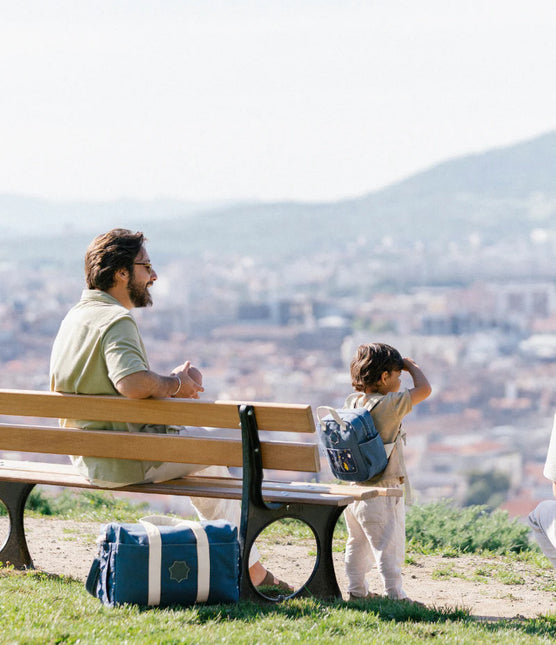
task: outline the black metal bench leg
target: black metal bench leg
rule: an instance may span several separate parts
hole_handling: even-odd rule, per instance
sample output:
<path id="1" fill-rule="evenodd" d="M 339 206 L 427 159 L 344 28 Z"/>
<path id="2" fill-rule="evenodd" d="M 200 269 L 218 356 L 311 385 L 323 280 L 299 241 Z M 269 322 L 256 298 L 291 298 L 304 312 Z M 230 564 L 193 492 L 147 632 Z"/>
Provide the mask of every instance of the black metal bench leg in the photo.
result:
<path id="1" fill-rule="evenodd" d="M 10 564 L 17 568 L 33 568 L 33 563 L 27 545 L 24 527 L 24 515 L 25 505 L 28 497 L 35 485 L 33 484 L 14 482 L 0 482 L 0 499 L 5 505 L 7 509 L 10 523 L 9 533 L 6 541 L 0 550 L 0 562 L 4 564 Z"/>
<path id="2" fill-rule="evenodd" d="M 240 532 L 240 549 L 241 555 L 240 588 L 240 598 L 243 600 L 249 600 L 259 602 L 266 598 L 257 592 L 250 579 L 249 566 L 249 557 L 252 547 L 259 532 L 267 525 L 263 522 L 260 527 L 255 518 L 250 512 L 249 522 L 242 520 L 244 531 Z"/>
<path id="3" fill-rule="evenodd" d="M 243 599 L 258 601 L 264 600 L 271 601 L 256 590 L 250 580 L 248 559 L 252 547 L 257 537 L 267 525 L 284 518 L 293 518 L 301 520 L 311 527 L 317 543 L 317 556 L 314 569 L 306 584 L 293 595 L 311 595 L 321 598 L 342 598 L 335 574 L 332 555 L 332 544 L 334 528 L 344 508 L 336 506 L 316 505 L 304 503 L 265 503 L 262 494 L 263 470 L 260 440 L 253 405 L 240 405 L 239 410 L 242 432 L 243 464 L 243 486 L 240 537 L 241 555 L 240 594 Z"/>
<path id="4" fill-rule="evenodd" d="M 264 528 L 276 521 L 286 518 L 298 519 L 308 525 L 312 530 L 315 536 L 317 551 L 314 569 L 307 581 L 293 596 L 311 596 L 323 599 L 341 598 L 341 592 L 337 582 L 334 567 L 332 546 L 334 529 L 338 519 L 343 511 L 343 507 L 302 504 L 287 504 L 275 509 L 256 507 L 251 507 L 249 513 L 249 519 L 242 547 L 243 555 L 240 595 L 244 599 L 258 601 L 264 600 L 275 601 L 260 594 L 253 586 L 249 578 L 248 565 L 248 557 L 251 549 L 257 537 Z"/>
<path id="5" fill-rule="evenodd" d="M 317 544 L 317 554 L 315 566 L 312 574 L 298 595 L 308 595 L 327 599 L 334 598 L 341 599 L 342 595 L 338 585 L 333 562 L 333 535 L 336 524 L 344 509 L 343 507 L 304 505 L 299 519 L 306 522 L 313 530 Z"/>

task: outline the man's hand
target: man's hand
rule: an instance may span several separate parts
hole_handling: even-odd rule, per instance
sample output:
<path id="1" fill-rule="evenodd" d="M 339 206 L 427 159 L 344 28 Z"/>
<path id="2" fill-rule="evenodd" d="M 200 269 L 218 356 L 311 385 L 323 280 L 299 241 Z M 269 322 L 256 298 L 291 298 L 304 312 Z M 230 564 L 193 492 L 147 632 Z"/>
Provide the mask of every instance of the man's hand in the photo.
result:
<path id="1" fill-rule="evenodd" d="M 174 397 L 199 399 L 199 393 L 204 391 L 201 372 L 187 361 L 173 370 L 171 376 L 163 376 L 149 370 L 137 372 L 122 378 L 114 385 L 119 393 L 125 397 L 139 399 L 152 397 L 157 398 L 163 398 Z M 181 385 L 177 382 L 179 377 Z"/>
<path id="2" fill-rule="evenodd" d="M 202 386 L 202 375 L 200 371 L 195 367 L 190 365 L 188 373 L 191 378 L 199 385 Z"/>
<path id="3" fill-rule="evenodd" d="M 202 384 L 202 374 L 197 368 L 191 365 L 190 361 L 186 361 L 184 364 L 177 367 L 172 371 L 172 375 L 178 376 L 181 381 L 181 385 L 178 391 L 172 395 L 176 398 L 190 398 L 199 399 L 199 393 L 204 391 Z"/>

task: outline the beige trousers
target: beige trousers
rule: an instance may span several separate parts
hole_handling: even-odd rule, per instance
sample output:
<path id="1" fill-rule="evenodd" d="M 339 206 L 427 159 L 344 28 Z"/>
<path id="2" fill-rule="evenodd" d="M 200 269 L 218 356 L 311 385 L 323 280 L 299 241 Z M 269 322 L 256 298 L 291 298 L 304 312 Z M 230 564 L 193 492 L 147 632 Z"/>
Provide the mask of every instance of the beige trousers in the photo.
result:
<path id="1" fill-rule="evenodd" d="M 405 555 L 405 507 L 403 497 L 378 497 L 368 500 L 354 502 L 346 508 L 345 515 L 348 531 L 348 536 L 345 555 L 345 568 L 348 579 L 348 592 L 354 596 L 365 597 L 369 591 L 367 574 L 376 566 L 384 593 L 390 598 L 403 599 L 408 597 L 403 589 L 401 569 Z"/>

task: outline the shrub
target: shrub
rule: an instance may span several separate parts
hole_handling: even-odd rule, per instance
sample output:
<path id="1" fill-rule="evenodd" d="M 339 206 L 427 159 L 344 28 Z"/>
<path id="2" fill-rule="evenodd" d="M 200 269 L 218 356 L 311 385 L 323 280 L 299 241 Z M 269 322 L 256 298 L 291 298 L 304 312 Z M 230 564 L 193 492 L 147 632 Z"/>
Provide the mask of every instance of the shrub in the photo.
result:
<path id="1" fill-rule="evenodd" d="M 510 479 L 508 474 L 496 471 L 473 471 L 468 474 L 467 479 L 467 491 L 462 503 L 462 506 L 485 505 L 491 508 L 495 508 L 507 498 L 507 494 L 510 487 Z"/>
<path id="2" fill-rule="evenodd" d="M 144 515 L 149 508 L 147 502 L 131 502 L 125 499 L 115 497 L 110 493 L 101 491 L 87 490 L 76 492 L 65 489 L 53 499 L 55 514 L 73 519 L 107 520 L 108 519 L 118 521 L 127 520 L 129 516 Z"/>
<path id="3" fill-rule="evenodd" d="M 53 498 L 46 496 L 41 488 L 34 488 L 27 499 L 26 506 L 27 509 L 38 514 L 47 516 L 57 514 L 53 508 L 52 503 Z M 0 516 L 7 516 L 7 509 L 3 503 L 0 503 Z"/>
<path id="4" fill-rule="evenodd" d="M 52 503 L 55 498 L 46 496 L 43 490 L 39 488 L 34 488 L 27 499 L 26 508 L 39 514 L 48 516 L 56 514 Z"/>
<path id="5" fill-rule="evenodd" d="M 113 520 L 118 521 L 133 521 L 148 511 L 149 507 L 146 502 L 133 502 L 126 499 L 115 497 L 110 493 L 101 491 L 87 490 L 78 492 L 65 489 L 57 494 L 46 493 L 41 487 L 36 487 L 31 492 L 27 500 L 26 509 L 33 513 L 44 516 L 56 516 L 69 519 L 99 521 Z M 6 515 L 7 511 L 4 505 L 0 503 L 0 515 Z"/>
<path id="6" fill-rule="evenodd" d="M 446 500 L 419 506 L 413 506 L 408 509 L 406 520 L 406 531 L 408 547 L 417 550 L 455 549 L 462 553 L 476 553 L 485 551 L 497 554 L 519 553 L 530 549 L 529 528 L 517 520 L 512 520 L 507 512 L 499 510 L 492 511 L 485 506 L 472 506 L 461 509 L 456 507 Z"/>

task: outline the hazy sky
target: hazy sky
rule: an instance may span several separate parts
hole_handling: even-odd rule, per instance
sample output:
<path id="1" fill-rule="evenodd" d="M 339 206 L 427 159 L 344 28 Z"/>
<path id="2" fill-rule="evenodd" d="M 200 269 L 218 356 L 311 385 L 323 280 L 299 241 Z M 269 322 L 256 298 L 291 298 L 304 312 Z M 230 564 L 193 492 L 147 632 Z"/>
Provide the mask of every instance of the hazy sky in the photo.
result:
<path id="1" fill-rule="evenodd" d="M 1 90 L 0 193 L 17 193 L 54 198 L 93 199 L 175 197 L 195 201 L 233 198 L 329 200 L 363 194 L 450 157 L 513 143 L 556 129 L 556 0 L 128 0 L 0 0 L 0 68 Z"/>

